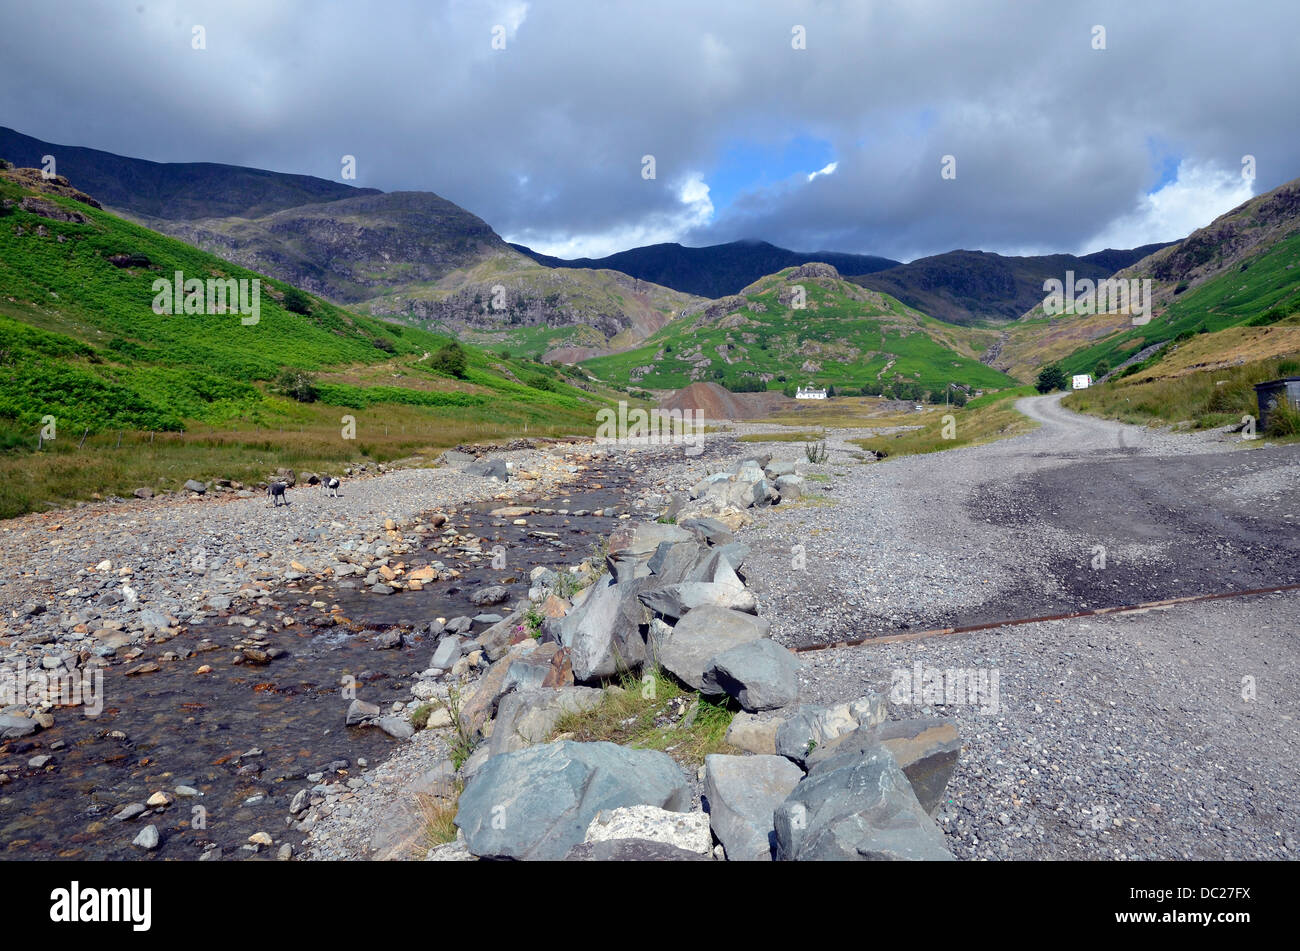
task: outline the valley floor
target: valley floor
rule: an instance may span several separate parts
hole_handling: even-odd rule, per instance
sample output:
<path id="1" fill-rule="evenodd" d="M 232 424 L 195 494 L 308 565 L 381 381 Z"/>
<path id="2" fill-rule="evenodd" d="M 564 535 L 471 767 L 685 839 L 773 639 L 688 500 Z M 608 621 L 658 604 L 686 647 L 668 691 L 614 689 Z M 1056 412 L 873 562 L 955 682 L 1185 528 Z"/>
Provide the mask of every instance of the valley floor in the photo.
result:
<path id="1" fill-rule="evenodd" d="M 949 625 L 985 623 L 1200 594 L 1300 584 L 1300 445 L 1248 449 L 1217 434 L 1170 434 L 1077 416 L 1052 396 L 1018 403 L 1042 428 L 1012 439 L 948 452 L 862 463 L 841 436 L 825 465 L 805 464 L 802 443 L 744 444 L 713 436 L 704 457 L 626 464 L 643 510 L 747 452 L 761 450 L 803 463 L 809 497 L 760 512 L 739 537 L 753 547 L 745 572 L 778 641 L 794 647 Z M 1296 855 L 1300 701 L 1300 591 L 1289 591 L 1099 617 L 1034 623 L 967 634 L 802 653 L 801 702 L 845 701 L 872 689 L 888 693 L 895 670 L 967 668 L 998 677 L 998 708 L 892 704 L 894 716 L 952 716 L 962 732 L 963 750 L 938 817 L 958 858 L 1288 858 Z M 297 494 L 292 510 L 269 510 L 265 499 L 132 502 L 18 519 L 1 525 L 5 654 L 39 656 L 76 638 L 77 588 L 98 587 L 92 565 L 109 558 L 115 587 L 126 564 L 143 603 L 182 620 L 217 595 L 246 602 L 277 586 L 297 560 L 309 573 L 323 569 L 344 537 L 374 537 L 385 521 L 474 498 L 562 495 L 573 474 L 557 450 L 510 454 L 540 478 L 503 487 L 450 470 L 408 470 L 345 484 L 342 501 Z M 346 792 L 351 808 L 313 830 L 310 854 L 330 858 L 362 857 L 402 803 L 406 783 L 447 755 L 443 731 L 425 730 L 383 765 L 358 773 Z M 196 545 L 223 561 L 198 578 L 185 569 Z"/>

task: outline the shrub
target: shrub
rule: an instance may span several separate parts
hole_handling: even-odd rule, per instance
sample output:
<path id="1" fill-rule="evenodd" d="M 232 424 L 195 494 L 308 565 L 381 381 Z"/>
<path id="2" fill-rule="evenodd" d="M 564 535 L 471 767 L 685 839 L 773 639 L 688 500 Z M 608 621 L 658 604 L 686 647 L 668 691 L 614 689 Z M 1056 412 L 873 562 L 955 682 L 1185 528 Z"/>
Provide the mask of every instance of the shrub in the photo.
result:
<path id="1" fill-rule="evenodd" d="M 314 403 L 319 399 L 320 393 L 312 376 L 302 371 L 292 370 L 284 370 L 277 380 L 276 388 L 280 393 L 302 403 Z"/>
<path id="2" fill-rule="evenodd" d="M 1064 371 L 1059 364 L 1051 364 L 1040 371 L 1035 383 L 1036 390 L 1040 393 L 1048 393 L 1066 388 L 1068 382 Z"/>
<path id="3" fill-rule="evenodd" d="M 290 287 L 285 291 L 282 304 L 287 311 L 304 315 L 311 315 L 311 303 L 309 298 L 301 291 L 296 288 Z"/>
<path id="4" fill-rule="evenodd" d="M 467 360 L 465 352 L 457 342 L 451 342 L 443 347 L 434 354 L 430 362 L 432 368 L 440 372 L 459 378 L 463 378 L 466 372 Z"/>
<path id="5" fill-rule="evenodd" d="M 1269 412 L 1269 420 L 1266 435 L 1277 437 L 1300 435 L 1300 411 L 1288 402 L 1282 399 Z"/>

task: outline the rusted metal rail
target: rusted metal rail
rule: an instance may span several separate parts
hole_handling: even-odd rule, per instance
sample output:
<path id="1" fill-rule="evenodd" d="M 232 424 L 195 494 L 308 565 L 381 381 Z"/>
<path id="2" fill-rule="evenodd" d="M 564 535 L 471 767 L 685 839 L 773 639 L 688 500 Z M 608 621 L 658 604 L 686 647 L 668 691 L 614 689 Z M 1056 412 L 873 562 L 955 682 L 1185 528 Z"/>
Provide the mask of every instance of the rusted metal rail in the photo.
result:
<path id="1" fill-rule="evenodd" d="M 1005 620 L 965 626 L 940 628 L 896 634 L 845 639 L 823 644 L 810 644 L 791 648 L 794 653 L 807 653 L 824 650 L 869 645 L 883 645 L 943 636 L 954 635 L 1042 622 L 1129 613 L 1183 604 L 1300 590 L 1300 583 L 1282 586 L 1196 595 L 1128 605 L 1101 608 L 1019 619 Z"/>

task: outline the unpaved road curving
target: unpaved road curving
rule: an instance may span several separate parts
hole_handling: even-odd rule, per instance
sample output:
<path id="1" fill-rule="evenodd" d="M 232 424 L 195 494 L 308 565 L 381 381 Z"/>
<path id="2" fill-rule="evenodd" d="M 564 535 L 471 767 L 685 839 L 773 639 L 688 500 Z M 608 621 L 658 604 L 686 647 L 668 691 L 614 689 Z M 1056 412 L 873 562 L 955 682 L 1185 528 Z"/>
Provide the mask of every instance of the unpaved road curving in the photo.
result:
<path id="1" fill-rule="evenodd" d="M 754 548 L 747 570 L 777 639 L 791 646 L 943 626 L 996 622 L 1192 595 L 1300 584 L 1300 445 L 1243 448 L 1237 437 L 1153 431 L 1073 414 L 1055 396 L 1020 400 L 1018 408 L 1042 424 L 1036 431 L 1003 442 L 871 464 L 831 463 L 831 483 L 808 486 L 825 497 L 774 509 L 746 536 Z M 1293 686 L 1300 674 L 1300 591 L 1177 605 L 1147 612 L 1037 623 L 907 642 L 831 649 L 804 654 L 801 697 L 811 701 L 841 700 L 871 689 L 889 692 L 896 670 L 969 669 L 998 675 L 1001 692 L 995 710 L 968 703 L 894 705 L 897 714 L 953 716 L 963 734 L 964 751 L 939 818 L 957 855 L 968 858 L 1289 858 L 1300 848 L 1300 700 Z"/>
<path id="2" fill-rule="evenodd" d="M 1155 431 L 1075 414 L 1051 396 L 1021 400 L 1016 406 L 1042 425 L 1033 432 L 1000 442 L 880 463 L 829 465 L 830 483 L 808 486 L 822 498 L 774 511 L 753 534 L 752 564 L 778 637 L 788 644 L 810 644 L 931 627 L 977 624 L 1189 596 L 1300 583 L 1300 445 L 1244 450 L 1238 437 Z M 801 543 L 806 570 L 792 570 Z"/>

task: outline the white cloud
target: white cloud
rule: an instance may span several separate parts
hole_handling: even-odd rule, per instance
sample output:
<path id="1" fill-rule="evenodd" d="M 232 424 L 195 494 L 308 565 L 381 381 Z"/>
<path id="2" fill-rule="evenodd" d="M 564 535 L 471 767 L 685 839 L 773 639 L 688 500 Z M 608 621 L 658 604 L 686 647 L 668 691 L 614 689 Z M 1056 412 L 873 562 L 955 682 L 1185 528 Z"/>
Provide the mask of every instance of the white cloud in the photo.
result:
<path id="1" fill-rule="evenodd" d="M 700 173 L 690 173 L 677 189 L 679 206 L 666 213 L 654 213 L 639 222 L 591 234 L 565 235 L 553 232 L 526 232 L 507 236 L 506 241 L 523 244 L 540 253 L 569 259 L 586 257 L 598 258 L 626 249 L 652 244 L 678 241 L 684 233 L 694 228 L 706 227 L 713 219 L 714 207 L 710 197 L 710 189 Z"/>
<path id="2" fill-rule="evenodd" d="M 807 180 L 810 182 L 819 176 L 827 176 L 833 174 L 838 167 L 838 162 L 834 161 L 828 164 L 821 169 L 807 175 Z"/>
<path id="3" fill-rule="evenodd" d="M 1096 237 L 1085 243 L 1084 252 L 1112 248 L 1129 248 L 1151 243 L 1182 239 L 1253 196 L 1252 182 L 1243 178 L 1240 172 L 1226 171 L 1211 164 L 1184 160 L 1179 166 L 1176 178 L 1155 192 L 1141 196 L 1135 209 L 1113 220 Z"/>

